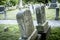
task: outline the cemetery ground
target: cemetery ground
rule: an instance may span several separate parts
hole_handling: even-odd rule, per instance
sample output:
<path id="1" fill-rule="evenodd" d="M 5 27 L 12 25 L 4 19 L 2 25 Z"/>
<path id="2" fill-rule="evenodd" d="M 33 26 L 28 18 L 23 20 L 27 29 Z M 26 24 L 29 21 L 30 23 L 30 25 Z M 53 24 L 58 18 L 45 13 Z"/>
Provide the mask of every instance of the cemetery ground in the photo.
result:
<path id="1" fill-rule="evenodd" d="M 20 32 L 17 24 L 0 24 L 0 40 L 18 40 L 20 36 Z M 60 27 L 54 27 L 56 28 L 51 28 L 51 32 L 50 36 L 48 40 L 60 40 Z M 4 32 L 4 27 L 9 27 L 8 30 L 9 31 Z"/>
<path id="2" fill-rule="evenodd" d="M 51 28 L 51 31 L 50 36 L 48 40 L 60 40 L 60 27 L 54 27 L 56 28 Z"/>
<path id="3" fill-rule="evenodd" d="M 46 8 L 45 11 L 46 9 L 46 19 L 49 20 L 55 20 L 56 13 L 56 9 L 50 9 Z M 60 9 L 59 11 L 59 16 L 60 14 Z M 59 18 L 60 20 L 60 15 Z"/>
<path id="4" fill-rule="evenodd" d="M 0 24 L 0 40 L 18 40 L 20 36 L 20 33 L 19 28 L 17 24 Z M 50 36 L 48 40 L 60 40 L 60 27 L 54 27 L 56 28 L 51 28 L 51 32 Z M 47 9 L 46 7 L 46 19 L 49 20 L 54 20 L 55 18 L 55 12 L 56 14 L 55 9 Z M 16 14 L 17 14 L 19 10 L 17 9 L 13 10 L 11 10 L 7 11 L 7 20 L 16 20 Z M 4 18 L 3 14 L 0 14 L 0 20 L 4 20 Z M 8 27 L 8 29 L 5 33 L 4 31 L 4 27 Z M 34 19 L 35 16 L 35 14 L 32 15 L 33 17 L 34 20 L 35 18 Z M 33 15 L 34 15 L 34 16 L 33 16 Z"/>
<path id="5" fill-rule="evenodd" d="M 19 29 L 17 24 L 9 25 L 11 24 L 0 24 L 0 40 L 18 40 L 20 36 L 20 34 Z M 5 27 L 9 27 L 7 31 L 5 33 L 4 28 Z"/>

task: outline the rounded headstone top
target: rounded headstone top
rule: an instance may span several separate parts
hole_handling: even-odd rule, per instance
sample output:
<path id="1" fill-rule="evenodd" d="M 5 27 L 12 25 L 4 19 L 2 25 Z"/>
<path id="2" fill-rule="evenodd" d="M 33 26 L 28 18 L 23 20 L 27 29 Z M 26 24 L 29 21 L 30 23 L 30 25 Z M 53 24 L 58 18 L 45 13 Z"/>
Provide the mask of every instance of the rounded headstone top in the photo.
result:
<path id="1" fill-rule="evenodd" d="M 27 11 L 31 11 L 27 8 L 23 9 L 22 9 L 17 13 L 16 17 L 18 18 L 23 15 L 24 12 Z"/>

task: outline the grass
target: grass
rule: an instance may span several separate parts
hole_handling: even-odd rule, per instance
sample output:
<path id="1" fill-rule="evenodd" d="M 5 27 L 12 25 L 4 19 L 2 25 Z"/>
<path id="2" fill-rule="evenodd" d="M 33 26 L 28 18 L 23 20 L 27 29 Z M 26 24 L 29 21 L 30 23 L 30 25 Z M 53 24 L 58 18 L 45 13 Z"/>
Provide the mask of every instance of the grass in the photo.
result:
<path id="1" fill-rule="evenodd" d="M 20 36 L 19 28 L 17 24 L 12 24 L 14 25 L 10 24 L 0 24 L 0 40 L 18 40 Z M 50 36 L 48 40 L 60 40 L 60 27 L 54 27 L 56 28 L 51 28 L 51 31 Z M 4 32 L 4 27 L 7 27 L 8 25 L 9 29 L 7 32 Z"/>
<path id="2" fill-rule="evenodd" d="M 46 9 L 48 8 L 45 9 L 46 15 L 46 19 L 49 20 L 54 20 L 56 15 L 56 9 Z M 59 10 L 59 15 L 60 15 L 60 11 Z M 60 16 L 59 17 L 60 20 Z"/>
<path id="3" fill-rule="evenodd" d="M 16 14 L 18 13 L 18 9 L 14 9 L 16 10 L 12 10 L 6 11 L 7 19 L 8 20 L 15 20 L 16 18 Z M 0 14 L 0 20 L 4 20 L 4 14 Z"/>
<path id="4" fill-rule="evenodd" d="M 11 25 L 13 24 L 9 25 L 11 24 L 0 24 L 0 40 L 18 40 L 20 36 L 20 34 L 19 29 L 17 24 Z M 8 25 L 9 28 L 7 32 L 4 32 L 4 27 L 7 27 Z"/>
<path id="5" fill-rule="evenodd" d="M 50 36 L 48 40 L 60 40 L 60 27 L 55 27 L 57 28 L 53 28 L 52 27 Z"/>
<path id="6" fill-rule="evenodd" d="M 45 13 L 46 11 L 46 19 L 50 20 L 55 19 L 55 9 L 47 9 L 47 7 Z"/>

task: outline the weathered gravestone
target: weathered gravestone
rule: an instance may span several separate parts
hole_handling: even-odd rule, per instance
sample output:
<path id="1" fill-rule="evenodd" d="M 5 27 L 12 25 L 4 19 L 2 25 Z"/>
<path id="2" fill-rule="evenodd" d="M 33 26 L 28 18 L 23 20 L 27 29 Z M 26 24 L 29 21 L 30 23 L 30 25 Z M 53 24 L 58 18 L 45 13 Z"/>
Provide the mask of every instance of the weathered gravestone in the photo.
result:
<path id="1" fill-rule="evenodd" d="M 24 9 L 20 10 L 20 11 L 17 15 L 17 21 L 21 30 L 20 29 L 21 35 L 21 36 L 19 40 L 35 40 L 37 36 L 37 31 L 35 27 L 34 28 L 32 18 L 30 10 L 26 9 L 22 10 Z"/>
<path id="2" fill-rule="evenodd" d="M 49 35 L 48 35 L 50 32 L 50 27 L 48 26 L 48 22 L 46 21 L 45 12 L 45 6 L 43 5 L 39 6 L 41 7 L 36 7 L 36 14 L 37 18 L 38 26 L 36 26 L 38 31 L 38 34 L 41 34 L 41 40 L 46 40 L 47 36 L 49 37 Z"/>
<path id="3" fill-rule="evenodd" d="M 43 5 L 39 7 L 36 7 L 36 14 L 38 25 L 42 27 L 37 27 L 38 31 L 44 32 L 42 31 L 46 30 L 47 27 L 48 29 L 48 22 L 46 22 L 45 11 L 45 7 Z M 44 26 L 45 26 L 45 27 L 44 28 Z"/>
<path id="4" fill-rule="evenodd" d="M 58 1 L 56 0 L 51 0 L 51 3 L 56 3 Z"/>
<path id="5" fill-rule="evenodd" d="M 59 20 L 59 7 L 56 7 L 56 15 L 55 20 Z"/>
<path id="6" fill-rule="evenodd" d="M 57 0 L 51 0 L 51 3 L 49 8 L 54 9 L 57 7 L 57 2 L 56 4 Z"/>
<path id="7" fill-rule="evenodd" d="M 36 9 L 36 15 L 38 24 L 41 24 L 45 22 L 45 11 L 44 6 L 37 6 Z"/>

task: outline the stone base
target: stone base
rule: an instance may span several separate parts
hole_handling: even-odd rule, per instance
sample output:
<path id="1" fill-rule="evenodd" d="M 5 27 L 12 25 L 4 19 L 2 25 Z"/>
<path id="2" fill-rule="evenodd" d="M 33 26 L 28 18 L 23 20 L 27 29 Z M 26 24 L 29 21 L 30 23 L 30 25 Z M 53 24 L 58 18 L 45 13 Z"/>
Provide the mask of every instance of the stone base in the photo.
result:
<path id="1" fill-rule="evenodd" d="M 48 40 L 50 33 L 51 27 L 50 27 L 42 33 L 38 33 L 41 34 L 41 39 L 39 40 Z"/>
<path id="2" fill-rule="evenodd" d="M 29 36 L 27 40 L 39 40 L 41 37 L 40 33 L 38 37 L 38 34 L 36 28 L 33 33 L 32 33 L 30 37 Z"/>
<path id="3" fill-rule="evenodd" d="M 42 24 L 40 24 L 37 26 L 36 27 L 38 31 L 38 32 L 42 32 L 47 29 L 48 29 L 48 22 L 47 21 Z"/>
<path id="4" fill-rule="evenodd" d="M 35 29 L 31 35 L 29 37 L 25 38 L 20 37 L 19 40 L 36 40 L 38 36 L 37 29 Z M 40 35 L 40 37 L 41 37 L 41 36 Z"/>

